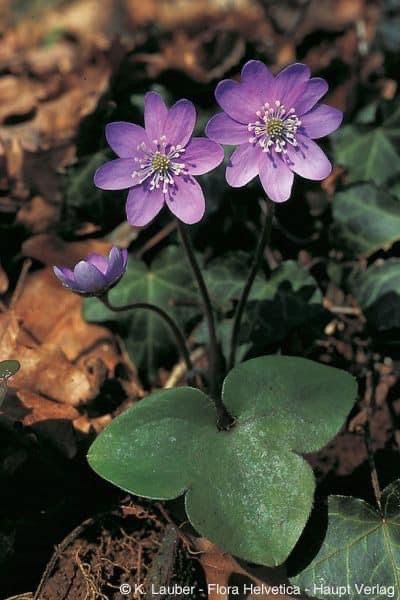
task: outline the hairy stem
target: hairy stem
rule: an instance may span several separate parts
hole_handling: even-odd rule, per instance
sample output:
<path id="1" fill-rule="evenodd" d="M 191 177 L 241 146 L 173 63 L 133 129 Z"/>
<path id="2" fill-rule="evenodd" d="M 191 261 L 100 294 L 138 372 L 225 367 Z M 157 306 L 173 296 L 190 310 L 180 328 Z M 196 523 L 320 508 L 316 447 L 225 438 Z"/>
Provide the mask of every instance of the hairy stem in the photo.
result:
<path id="1" fill-rule="evenodd" d="M 241 294 L 235 313 L 231 336 L 230 351 L 228 363 L 228 371 L 234 367 L 235 363 L 241 324 L 243 314 L 254 280 L 260 266 L 266 244 L 270 241 L 272 227 L 273 213 L 273 204 L 267 197 L 267 201 L 263 206 L 263 223 L 261 232 L 247 279 Z"/>
<path id="2" fill-rule="evenodd" d="M 173 334 L 175 338 L 179 351 L 186 365 L 188 372 L 193 371 L 193 366 L 183 333 L 173 318 L 165 311 L 156 305 L 144 302 L 139 302 L 121 306 L 116 306 L 110 303 L 107 295 L 106 295 L 99 298 L 107 308 L 114 312 L 123 312 L 128 310 L 141 309 L 149 310 L 157 314 L 161 318 L 162 318 Z"/>
<path id="3" fill-rule="evenodd" d="M 206 320 L 209 334 L 209 353 L 210 375 L 210 394 L 216 406 L 219 426 L 223 429 L 229 428 L 234 420 L 228 412 L 221 399 L 222 365 L 222 358 L 219 344 L 216 332 L 214 314 L 208 290 L 195 254 L 191 240 L 186 228 L 179 220 L 177 224 L 183 246 L 190 264 L 200 292 L 203 308 L 204 315 Z"/>

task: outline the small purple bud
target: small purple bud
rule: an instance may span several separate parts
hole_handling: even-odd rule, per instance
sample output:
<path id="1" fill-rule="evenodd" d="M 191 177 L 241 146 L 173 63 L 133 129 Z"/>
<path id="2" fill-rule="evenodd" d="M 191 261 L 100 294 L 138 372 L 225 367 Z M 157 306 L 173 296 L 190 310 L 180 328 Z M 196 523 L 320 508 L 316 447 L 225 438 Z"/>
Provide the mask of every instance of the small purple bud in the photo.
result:
<path id="1" fill-rule="evenodd" d="M 113 246 L 107 257 L 96 254 L 89 255 L 86 259 L 77 263 L 73 270 L 65 267 L 54 266 L 53 269 L 55 274 L 62 284 L 70 290 L 83 296 L 102 296 L 110 289 L 116 285 L 125 272 L 127 264 L 128 254 L 126 249 L 121 249 Z"/>

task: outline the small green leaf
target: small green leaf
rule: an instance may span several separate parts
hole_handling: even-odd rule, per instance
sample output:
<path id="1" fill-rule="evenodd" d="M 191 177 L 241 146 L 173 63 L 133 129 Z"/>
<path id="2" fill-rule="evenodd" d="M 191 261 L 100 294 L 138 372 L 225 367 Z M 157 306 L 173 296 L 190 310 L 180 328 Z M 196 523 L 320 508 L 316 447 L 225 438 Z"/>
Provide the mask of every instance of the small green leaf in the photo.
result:
<path id="1" fill-rule="evenodd" d="M 141 260 L 130 258 L 126 274 L 110 293 L 110 301 L 117 306 L 138 302 L 146 302 L 155 304 L 164 309 L 181 323 L 186 322 L 198 311 L 197 305 L 198 299 L 189 268 L 184 254 L 174 245 L 163 250 L 153 262 L 150 268 Z M 135 364 L 150 377 L 165 360 L 170 360 L 176 353 L 176 342 L 167 326 L 159 316 L 145 309 L 139 309 L 118 313 L 110 312 L 97 298 L 88 298 L 84 304 L 84 316 L 89 321 L 113 323 L 121 336 L 125 341 L 129 352 Z"/>
<path id="2" fill-rule="evenodd" d="M 322 546 L 312 562 L 300 574 L 290 579 L 310 596 L 326 600 L 338 598 L 337 587 L 342 586 L 344 591 L 341 597 L 346 600 L 357 600 L 364 597 L 373 600 L 391 597 L 399 598 L 400 582 L 400 479 L 384 490 L 381 500 L 383 513 L 382 515 L 363 500 L 351 497 L 333 496 L 328 499 L 328 527 Z M 372 588 L 368 590 L 360 586 Z"/>
<path id="3" fill-rule="evenodd" d="M 386 331 L 400 328 L 400 260 L 394 258 L 386 261 L 374 264 L 365 271 L 357 273 L 351 278 L 350 283 L 351 289 L 365 314 L 370 325 L 377 331 Z"/>
<path id="4" fill-rule="evenodd" d="M 16 360 L 11 359 L 5 360 L 0 362 L 0 407 L 3 402 L 7 391 L 7 379 L 15 374 L 20 368 L 20 363 Z"/>
<path id="5" fill-rule="evenodd" d="M 400 159 L 398 151 L 398 146 L 400 139 L 400 104 L 395 102 L 381 104 L 381 111 L 386 113 L 386 117 L 381 124 L 375 124 L 371 126 L 359 125 L 348 125 L 341 128 L 333 137 L 336 162 L 348 168 L 348 178 L 349 182 L 362 181 L 372 181 L 377 184 L 382 184 L 395 175 L 400 173 Z"/>
<path id="6" fill-rule="evenodd" d="M 230 431 L 217 431 L 214 405 L 201 391 L 186 387 L 157 392 L 140 402 L 117 418 L 101 433 L 92 446 L 88 457 L 90 465 L 101 476 L 123 489 L 141 496 L 160 499 L 173 499 L 186 492 L 186 510 L 191 523 L 202 534 L 227 551 L 250 561 L 271 566 L 280 564 L 285 560 L 300 536 L 311 510 L 315 484 L 312 470 L 299 454 L 316 450 L 327 443 L 339 430 L 354 401 L 357 387 L 354 379 L 347 373 L 300 358 L 277 356 L 269 356 L 246 361 L 230 372 L 224 381 L 223 400 L 228 409 L 238 420 Z"/>
<path id="7" fill-rule="evenodd" d="M 9 359 L 10 360 L 5 360 L 0 362 L 0 378 L 8 378 L 16 374 L 17 372 L 20 368 L 20 364 L 17 360 Z"/>
<path id="8" fill-rule="evenodd" d="M 333 216 L 335 223 L 334 230 L 352 255 L 363 255 L 368 256 L 381 248 L 387 249 L 400 238 L 400 201 L 386 191 L 369 184 L 359 184 L 351 187 L 337 194 L 333 204 Z"/>

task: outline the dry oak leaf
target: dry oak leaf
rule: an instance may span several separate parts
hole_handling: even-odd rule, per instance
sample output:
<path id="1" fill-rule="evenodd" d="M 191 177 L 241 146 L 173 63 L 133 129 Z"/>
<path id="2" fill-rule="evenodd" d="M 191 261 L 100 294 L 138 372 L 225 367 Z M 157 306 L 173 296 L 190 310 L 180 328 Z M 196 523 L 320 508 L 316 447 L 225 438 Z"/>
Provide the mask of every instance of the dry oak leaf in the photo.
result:
<path id="1" fill-rule="evenodd" d="M 53 234 L 46 234 L 44 233 L 33 236 L 23 243 L 22 248 L 22 254 L 27 257 L 33 258 L 41 262 L 46 266 L 59 265 L 66 266 L 71 268 L 80 260 L 84 259 L 91 253 L 107 254 L 111 248 L 112 244 L 108 241 L 92 239 L 82 240 L 84 241 L 66 242 Z"/>
<path id="2" fill-rule="evenodd" d="M 112 336 L 108 330 L 100 326 L 87 324 L 81 317 L 81 299 L 60 286 L 51 269 L 48 268 L 28 276 L 19 299 L 15 303 L 13 309 L 0 315 L 0 360 L 16 356 L 21 364 L 21 368 L 13 383 L 17 389 L 26 389 L 43 395 L 53 400 L 75 406 L 88 402 L 97 395 L 107 373 L 112 373 L 118 360 L 118 356 L 113 344 Z M 104 368 L 92 368 L 95 361 L 104 364 Z"/>
<path id="3" fill-rule="evenodd" d="M 13 422 L 22 422 L 25 426 L 29 426 L 37 435 L 53 444 L 65 455 L 70 459 L 77 453 L 77 444 L 73 424 L 74 420 L 80 417 L 78 411 L 69 405 L 54 402 L 27 390 L 21 390 L 16 392 L 15 397 L 9 394 L 4 402 L 0 416 L 0 421 L 2 412 L 6 419 Z"/>
<path id="4" fill-rule="evenodd" d="M 0 313 L 0 360 L 17 357 L 22 366 L 17 377 L 13 377 L 12 388 L 14 395 L 9 394 L 2 408 L 2 418 L 13 422 L 17 420 L 30 427 L 41 437 L 47 439 L 69 458 L 75 455 L 77 448 L 75 430 L 86 434 L 91 430 L 98 431 L 110 421 L 110 415 L 105 415 L 92 419 L 80 414 L 75 407 L 90 402 L 97 394 L 106 377 L 113 375 L 116 365 L 120 360 L 111 333 L 103 327 L 86 323 L 81 316 L 81 298 L 61 286 L 49 267 L 27 277 L 20 295 L 9 310 Z"/>
<path id="5" fill-rule="evenodd" d="M 240 564 L 229 554 L 223 552 L 215 545 L 205 538 L 191 538 L 192 544 L 198 553 L 198 558 L 204 570 L 208 585 L 214 584 L 209 590 L 208 600 L 229 600 L 230 596 L 229 593 L 225 594 L 223 592 L 229 585 L 233 585 L 230 581 L 232 575 L 239 575 L 245 578 L 245 583 L 249 587 L 252 583 L 254 587 L 259 589 L 255 593 L 246 596 L 246 600 L 268 600 L 273 597 L 276 600 L 292 600 L 295 598 L 306 598 L 303 596 L 288 595 L 284 593 L 277 593 L 277 589 L 281 584 L 283 591 L 286 585 L 290 585 L 286 577 L 283 567 L 274 568 L 260 567 L 251 570 L 247 570 Z M 268 587 L 270 590 L 268 594 Z"/>
<path id="6" fill-rule="evenodd" d="M 33 118 L 18 124 L 0 127 L 0 143 L 4 146 L 12 140 L 17 140 L 24 149 L 34 151 L 51 147 L 55 144 L 71 140 L 74 136 L 81 119 L 92 112 L 95 108 L 100 97 L 107 88 L 111 71 L 110 63 L 105 58 L 101 58 L 93 65 L 88 65 L 79 72 L 71 74 L 64 78 L 63 83 L 67 88 L 65 92 L 57 97 L 38 103 Z"/>
<path id="7" fill-rule="evenodd" d="M 27 78 L 20 78 L 10 75 L 0 77 L 0 123 L 2 123 L 8 118 L 15 116 L 20 116 L 27 115 L 36 109 L 37 103 L 40 96 L 40 84 Z"/>
<path id="8" fill-rule="evenodd" d="M 0 69 L 16 65 L 18 66 L 25 50 L 30 50 L 34 45 L 39 45 L 48 34 L 55 31 L 64 31 L 83 38 L 97 46 L 104 47 L 107 43 L 113 9 L 115 3 L 111 0 L 71 0 L 67 2 L 63 2 L 60 7 L 48 8 L 40 14 L 40 18 L 27 18 L 19 21 L 14 27 L 8 27 L 4 32 L 0 49 Z M 12 1 L 9 8 L 12 8 Z"/>

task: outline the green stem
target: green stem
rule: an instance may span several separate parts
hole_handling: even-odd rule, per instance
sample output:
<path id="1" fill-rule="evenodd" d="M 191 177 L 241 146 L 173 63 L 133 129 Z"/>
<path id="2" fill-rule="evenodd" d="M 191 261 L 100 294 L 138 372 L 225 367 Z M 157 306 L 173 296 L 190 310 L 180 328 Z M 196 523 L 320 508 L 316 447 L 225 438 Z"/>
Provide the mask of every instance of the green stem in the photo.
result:
<path id="1" fill-rule="evenodd" d="M 260 266 L 266 244 L 269 242 L 272 228 L 273 212 L 273 203 L 267 198 L 264 212 L 264 220 L 260 236 L 250 269 L 249 274 L 244 287 L 235 312 L 232 330 L 230 348 L 230 353 L 228 363 L 228 371 L 234 367 L 235 363 L 242 317 L 253 283 Z"/>
<path id="2" fill-rule="evenodd" d="M 177 225 L 181 240 L 198 286 L 202 301 L 204 314 L 207 324 L 209 335 L 209 354 L 210 376 L 210 394 L 215 404 L 218 415 L 218 423 L 221 429 L 227 429 L 232 424 L 234 420 L 227 410 L 222 401 L 221 396 L 222 370 L 222 358 L 219 344 L 216 332 L 214 314 L 211 301 L 208 290 L 195 254 L 191 240 L 186 228 L 178 219 Z"/>
<path id="3" fill-rule="evenodd" d="M 193 370 L 193 366 L 183 333 L 173 318 L 165 311 L 156 305 L 144 302 L 139 302 L 121 306 L 116 306 L 110 303 L 107 295 L 106 295 L 99 298 L 110 311 L 117 312 L 122 312 L 135 309 L 144 309 L 149 310 L 155 313 L 164 320 L 165 324 L 169 327 L 174 336 L 181 355 L 186 365 L 187 371 L 189 372 Z"/>

